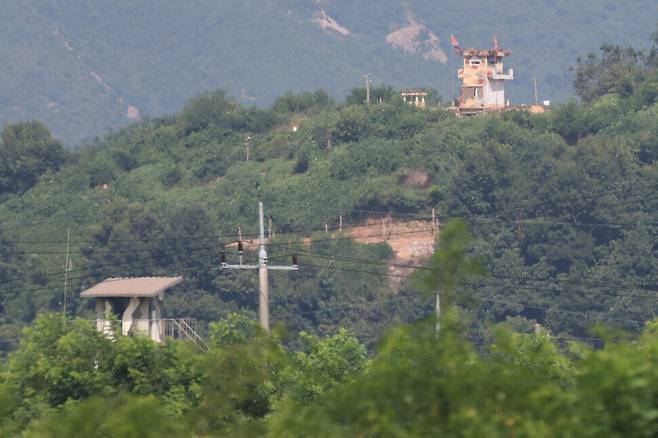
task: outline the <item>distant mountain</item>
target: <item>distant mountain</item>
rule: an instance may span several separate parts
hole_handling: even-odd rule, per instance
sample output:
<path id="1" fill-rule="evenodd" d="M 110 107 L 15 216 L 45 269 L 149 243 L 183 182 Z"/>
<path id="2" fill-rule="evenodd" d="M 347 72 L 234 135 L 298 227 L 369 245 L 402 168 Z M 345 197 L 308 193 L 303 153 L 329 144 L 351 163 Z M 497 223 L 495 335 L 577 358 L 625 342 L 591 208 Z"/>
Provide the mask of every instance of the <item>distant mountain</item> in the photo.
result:
<path id="1" fill-rule="evenodd" d="M 222 88 L 243 103 L 265 105 L 284 92 L 324 88 L 338 97 L 360 83 L 363 74 L 371 71 L 374 82 L 398 87 L 431 86 L 449 97 L 457 59 L 450 57 L 449 34 L 457 34 L 463 46 L 489 46 L 494 32 L 503 46 L 514 53 L 507 63 L 514 68 L 518 79 L 508 88 L 512 102 L 531 101 L 533 77 L 538 77 L 541 97 L 561 101 L 571 93 L 571 75 L 567 68 L 580 56 L 606 42 L 638 46 L 645 45 L 658 17 L 658 3 L 653 0 L 592 0 L 584 3 L 565 0 L 502 0 L 487 2 L 476 0 L 380 0 L 376 2 L 358 2 L 351 0 L 196 0 L 189 2 L 169 0 L 114 1 L 88 0 L 11 0 L 2 2 L 0 32 L 0 123 L 35 118 L 43 120 L 58 137 L 71 144 L 144 117 L 176 112 L 190 97 L 209 89 Z"/>

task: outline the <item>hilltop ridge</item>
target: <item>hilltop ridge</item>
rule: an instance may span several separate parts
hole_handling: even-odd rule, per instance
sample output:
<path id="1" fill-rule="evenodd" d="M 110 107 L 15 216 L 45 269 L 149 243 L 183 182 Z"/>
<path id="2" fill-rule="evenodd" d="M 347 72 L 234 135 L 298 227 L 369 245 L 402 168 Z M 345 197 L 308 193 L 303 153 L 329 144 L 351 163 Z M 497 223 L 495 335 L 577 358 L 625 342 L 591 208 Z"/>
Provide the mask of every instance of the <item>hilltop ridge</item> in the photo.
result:
<path id="1" fill-rule="evenodd" d="M 363 2 L 294 0 L 212 2 L 208 0 L 185 5 L 174 1 L 111 2 L 71 0 L 51 0 L 43 2 L 10 2 L 4 6 L 0 34 L 0 55 L 4 60 L 0 77 L 0 124 L 36 118 L 44 121 L 58 137 L 70 145 L 144 118 L 176 113 L 191 96 L 220 87 L 244 104 L 270 105 L 283 92 L 323 89 L 338 97 L 359 83 L 362 74 L 372 72 L 375 83 L 397 87 L 426 86 L 437 89 L 445 98 L 450 92 L 449 34 L 457 34 L 464 45 L 489 45 L 493 32 L 514 54 L 510 65 L 516 68 L 518 80 L 509 90 L 513 104 L 531 100 L 533 76 L 540 79 L 541 98 L 562 101 L 571 93 L 571 67 L 579 54 L 598 48 L 604 42 L 642 47 L 653 29 L 658 7 L 655 2 L 644 0 L 613 2 L 602 0 L 577 4 L 563 0 L 483 3 L 416 0 L 383 0 L 374 8 Z"/>

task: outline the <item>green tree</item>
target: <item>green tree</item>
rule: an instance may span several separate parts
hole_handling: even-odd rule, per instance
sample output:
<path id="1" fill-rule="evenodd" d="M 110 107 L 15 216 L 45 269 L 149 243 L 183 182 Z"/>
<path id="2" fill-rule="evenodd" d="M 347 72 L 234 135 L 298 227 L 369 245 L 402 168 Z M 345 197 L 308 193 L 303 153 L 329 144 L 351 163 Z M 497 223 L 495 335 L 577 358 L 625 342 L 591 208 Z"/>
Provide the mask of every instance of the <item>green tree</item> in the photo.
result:
<path id="1" fill-rule="evenodd" d="M 643 78 L 646 72 L 644 63 L 645 57 L 642 52 L 631 48 L 624 48 L 615 45 L 603 44 L 600 49 L 601 55 L 600 59 L 595 53 L 590 53 L 584 62 L 580 62 L 576 69 L 576 76 L 574 87 L 577 95 L 587 102 L 591 102 L 607 93 L 616 93 L 623 97 L 627 97 L 633 94 L 636 86 Z"/>
<path id="2" fill-rule="evenodd" d="M 302 332 L 298 335 L 303 345 L 302 351 L 295 353 L 287 368 L 282 372 L 283 390 L 286 397 L 301 403 L 311 403 L 336 386 L 354 378 L 365 370 L 368 362 L 366 349 L 347 329 L 340 329 L 335 335 L 322 338 Z"/>
<path id="3" fill-rule="evenodd" d="M 109 372 L 111 365 L 111 341 L 102 335 L 87 321 L 64 322 L 61 317 L 45 315 L 36 319 L 33 326 L 24 330 L 18 350 L 10 355 L 3 381 L 15 396 L 17 407 L 11 415 L 19 424 L 26 424 L 32 418 L 70 400 L 79 400 L 93 395 L 106 393 L 111 390 L 111 378 Z"/>
<path id="4" fill-rule="evenodd" d="M 79 403 L 72 403 L 65 406 L 61 412 L 48 415 L 34 422 L 23 435 L 27 437 L 51 438 L 74 436 L 84 438 L 97 438 L 104 437 L 113 438 L 160 437 L 164 436 L 177 437 L 190 436 L 184 430 L 182 424 L 166 412 L 160 400 L 153 396 L 145 397 L 132 396 L 124 394 L 116 397 L 94 397 Z"/>
<path id="5" fill-rule="evenodd" d="M 2 134 L 0 144 L 0 195 L 7 193 L 23 193 L 35 185 L 41 175 L 50 170 L 56 171 L 65 163 L 67 156 L 61 143 L 51 137 L 50 131 L 40 121 L 31 121 L 5 125 Z"/>

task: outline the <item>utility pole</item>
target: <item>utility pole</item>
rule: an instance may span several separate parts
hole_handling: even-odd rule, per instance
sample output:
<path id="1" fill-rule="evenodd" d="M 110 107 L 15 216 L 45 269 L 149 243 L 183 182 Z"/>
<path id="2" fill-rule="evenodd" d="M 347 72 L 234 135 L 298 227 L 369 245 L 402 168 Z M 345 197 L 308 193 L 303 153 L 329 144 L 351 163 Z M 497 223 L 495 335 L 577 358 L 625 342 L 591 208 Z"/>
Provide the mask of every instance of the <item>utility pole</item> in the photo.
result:
<path id="1" fill-rule="evenodd" d="M 269 288 L 268 277 L 267 254 L 265 247 L 264 224 L 263 204 L 259 201 L 259 228 L 260 226 L 259 239 L 260 243 L 258 264 L 259 270 L 259 318 L 261 326 L 269 333 Z"/>
<path id="2" fill-rule="evenodd" d="M 538 81 L 537 77 L 534 77 L 534 95 L 535 105 L 538 105 L 538 86 L 537 81 Z"/>
<path id="3" fill-rule="evenodd" d="M 455 92 L 453 72 L 453 52 L 451 49 L 449 56 L 449 74 L 450 88 L 450 92 L 451 106 L 455 106 Z"/>
<path id="4" fill-rule="evenodd" d="M 366 102 L 369 107 L 370 104 L 370 87 L 372 83 L 371 77 L 371 73 L 367 73 L 367 74 L 363 76 L 364 81 L 366 86 Z"/>
<path id="5" fill-rule="evenodd" d="M 439 335 L 440 331 L 440 319 L 441 315 L 440 298 L 440 293 L 437 289 L 436 295 L 435 306 L 435 314 L 436 318 L 435 327 L 435 332 L 437 336 Z"/>
<path id="6" fill-rule="evenodd" d="M 269 333 L 269 294 L 268 271 L 273 270 L 291 271 L 298 270 L 297 257 L 293 255 L 293 266 L 273 266 L 268 264 L 266 248 L 263 203 L 259 201 L 259 256 L 257 265 L 242 264 L 242 243 L 241 238 L 238 244 L 238 248 L 240 256 L 240 265 L 231 265 L 226 263 L 225 253 L 221 253 L 221 269 L 258 269 L 259 273 L 259 319 L 261 327 Z"/>
<path id="7" fill-rule="evenodd" d="M 250 145 L 251 137 L 249 136 L 247 136 L 245 140 L 246 154 L 246 161 L 249 161 L 250 155 Z"/>
<path id="8" fill-rule="evenodd" d="M 63 312 L 64 322 L 66 319 L 67 300 L 68 286 L 68 274 L 71 268 L 70 257 L 70 227 L 67 227 L 66 250 L 65 262 L 64 271 L 64 291 L 63 308 Z"/>

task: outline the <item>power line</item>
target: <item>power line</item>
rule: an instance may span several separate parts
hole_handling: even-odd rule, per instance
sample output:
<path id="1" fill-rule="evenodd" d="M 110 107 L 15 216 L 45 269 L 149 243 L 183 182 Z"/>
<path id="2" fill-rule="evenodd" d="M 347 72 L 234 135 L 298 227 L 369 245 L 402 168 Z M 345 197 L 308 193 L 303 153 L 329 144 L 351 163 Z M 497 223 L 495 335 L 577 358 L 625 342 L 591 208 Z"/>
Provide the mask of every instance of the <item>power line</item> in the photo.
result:
<path id="1" fill-rule="evenodd" d="M 468 214 L 464 215 L 436 215 L 438 219 L 444 222 L 453 219 L 464 219 L 473 223 L 492 224 L 499 224 L 509 226 L 536 225 L 551 226 L 549 225 L 575 227 L 598 228 L 634 229 L 642 227 L 658 227 L 658 223 L 634 224 L 608 223 L 580 222 L 571 222 L 538 218 L 529 218 L 506 221 L 499 218 L 486 218 Z M 241 237 L 239 234 L 217 234 L 213 235 L 175 236 L 156 238 L 144 238 L 112 239 L 105 243 L 124 242 L 176 241 L 181 240 L 206 240 Z M 344 211 L 358 213 L 365 213 L 383 216 L 404 217 L 427 221 L 431 220 L 431 216 L 418 213 L 409 213 L 378 210 L 351 209 Z M 39 244 L 44 243 L 65 243 L 65 240 L 52 239 L 44 240 L 27 240 L 19 239 L 15 240 L 3 239 L 5 243 Z M 308 234 L 326 231 L 325 229 L 317 229 L 307 228 L 305 229 L 294 229 L 281 234 L 287 235 L 292 234 Z M 70 244 L 100 243 L 96 240 L 72 240 Z M 360 228 L 366 225 L 343 226 L 344 229 Z M 258 237 L 257 233 L 242 234 L 242 237 Z"/>
<path id="2" fill-rule="evenodd" d="M 491 298 L 481 298 L 480 302 L 497 302 L 510 305 L 519 305 L 530 309 L 541 310 L 548 312 L 552 311 L 582 315 L 593 315 L 602 317 L 605 319 L 621 322 L 640 323 L 645 323 L 646 321 L 631 319 L 618 318 L 606 316 L 591 310 L 584 311 L 559 308 L 553 308 L 544 306 L 540 306 L 522 302 L 502 300 L 497 297 Z"/>
<path id="3" fill-rule="evenodd" d="M 119 239 L 109 239 L 105 244 L 120 242 L 140 242 L 163 241 L 194 240 L 206 240 L 247 237 L 256 239 L 259 233 L 251 233 L 225 234 L 221 234 L 186 236 L 172 236 L 157 238 L 141 238 Z M 285 236 L 295 234 L 309 235 L 328 232 L 326 228 L 317 229 L 313 228 L 304 228 L 302 229 L 296 229 L 277 234 L 280 236 Z M 57 243 L 62 244 L 66 243 L 66 240 L 57 240 L 53 239 L 47 240 L 24 240 L 20 239 L 16 240 L 6 239 L 2 239 L 0 242 L 5 243 L 17 243 L 37 244 L 42 243 L 55 244 Z M 85 244 L 83 243 L 97 244 L 102 243 L 97 240 L 71 240 L 70 244 Z M 368 225 L 363 224 L 355 225 L 343 226 L 343 231 L 358 228 L 362 228 Z M 362 237 L 377 237 L 382 235 L 380 234 L 369 236 Z"/>
<path id="4" fill-rule="evenodd" d="M 156 247 L 148 247 L 146 248 L 109 248 L 95 249 L 92 254 L 135 254 L 147 252 L 155 252 L 163 249 Z M 38 250 L 33 251 L 16 251 L 12 254 L 21 255 L 59 255 L 66 254 L 66 251 L 56 250 Z M 217 244 L 212 246 L 177 248 L 170 248 L 171 251 L 201 251 L 213 249 L 218 249 Z M 82 255 L 82 248 L 80 248 L 80 252 Z"/>
<path id="5" fill-rule="evenodd" d="M 636 284 L 624 284 L 604 283 L 587 281 L 563 279 L 548 277 L 539 277 L 515 276 L 502 274 L 492 273 L 491 276 L 498 279 L 509 279 L 526 281 L 545 282 L 570 284 L 575 285 L 601 287 L 613 287 L 621 289 L 634 290 L 638 289 L 658 292 L 658 285 L 654 285 L 644 284 L 640 285 Z M 315 253 L 311 252 L 300 251 L 300 253 L 314 257 L 330 259 L 341 261 L 349 261 L 366 264 L 385 265 L 396 267 L 437 272 L 435 268 L 419 265 L 395 263 L 350 257 Z M 373 273 L 368 271 L 360 271 L 358 272 Z M 373 274 L 379 275 L 382 273 L 374 273 Z M 384 275 L 391 275 L 389 272 Z M 404 275 L 405 278 L 409 276 Z"/>
<path id="6" fill-rule="evenodd" d="M 74 272 L 82 272 L 91 271 L 103 268 L 110 267 L 118 267 L 117 263 L 98 264 L 88 265 L 78 269 L 72 269 L 68 271 L 69 273 Z M 65 274 L 67 271 L 48 271 L 43 273 L 38 273 L 38 278 L 44 278 L 57 277 Z M 2 283 L 5 285 L 15 283 L 23 283 L 29 280 L 25 279 L 15 279 L 10 281 Z M 140 256 L 138 260 L 149 261 L 154 261 L 150 254 L 145 254 L 147 255 Z M 187 248 L 190 250 L 196 250 L 200 248 Z M 136 260 L 130 260 L 129 263 L 134 263 Z M 158 264 L 152 266 L 163 266 Z M 206 247 L 209 248 L 215 248 L 213 247 Z"/>
<path id="7" fill-rule="evenodd" d="M 141 238 L 119 239 L 111 239 L 103 244 L 129 242 L 141 242 L 164 241 L 195 240 L 207 240 L 220 239 L 230 237 L 238 237 L 241 235 L 235 234 L 218 234 L 214 235 L 179 236 L 172 236 L 157 238 Z M 1 242 L 28 244 L 39 243 L 65 243 L 65 240 L 9 240 L 3 239 Z M 98 243 L 102 243 L 97 240 L 71 240 L 70 244 Z M 244 233 L 240 236 L 247 237 L 257 237 L 259 234 L 246 234 Z"/>
<path id="8" fill-rule="evenodd" d="M 479 302 L 495 302 L 512 305 L 520 305 L 532 309 L 547 311 L 557 311 L 565 313 L 592 315 L 596 317 L 614 321 L 634 323 L 640 324 L 646 322 L 640 320 L 619 318 L 607 316 L 591 311 L 582 311 L 558 308 L 554 308 L 527 303 L 502 299 L 499 297 L 491 298 L 480 298 Z M 400 296 L 387 299 L 358 303 L 354 303 L 309 311 L 289 312 L 278 316 L 283 317 L 298 314 L 308 314 L 354 307 L 358 307 L 380 303 L 395 301 L 406 299 L 417 298 L 416 296 Z M 304 265 L 327 269 L 360 272 L 376 275 L 381 275 L 401 277 L 407 277 L 409 276 L 393 275 L 386 273 L 368 271 L 355 269 L 322 266 L 310 264 Z M 198 267 L 179 270 L 177 272 L 189 272 L 202 270 Z M 60 290 L 60 288 L 40 288 L 31 290 L 33 291 Z M 75 280 L 92 279 L 88 276 L 84 277 L 71 278 L 71 281 Z M 110 281 L 120 280 L 120 278 L 105 280 Z M 146 270 L 149 266 L 140 268 Z M 28 292 L 29 290 L 23 290 L 20 292 Z M 528 287 L 522 286 L 521 288 L 527 289 Z M 282 255 L 274 257 L 284 257 Z M 154 267 L 161 267 L 157 265 Z"/>
<path id="9" fill-rule="evenodd" d="M 374 305 L 396 301 L 418 298 L 418 296 L 410 295 L 408 296 L 401 296 L 393 297 L 385 299 L 363 302 L 354 302 L 350 304 L 328 307 L 320 309 L 311 310 L 307 311 L 302 311 L 288 312 L 280 314 L 276 317 L 272 319 L 276 320 L 282 320 L 284 317 L 291 316 L 309 314 L 313 314 L 327 312 L 344 309 L 353 308 L 361 308 L 359 307 Z"/>
<path id="10" fill-rule="evenodd" d="M 49 287 L 26 289 L 22 289 L 19 287 L 12 287 L 0 289 L 0 292 L 9 292 L 16 291 L 21 293 L 30 292 L 53 291 L 57 291 L 62 290 L 62 287 Z M 85 280 L 95 280 L 90 274 L 86 276 L 74 277 L 69 278 L 68 281 Z M 198 271 L 204 269 L 201 267 L 196 267 L 192 268 L 187 268 L 175 270 L 178 272 L 189 272 Z M 165 267 L 155 264 L 157 265 L 152 265 L 142 266 L 138 268 L 142 270 L 153 268 L 160 268 L 164 269 Z M 118 277 L 114 280 L 118 280 L 126 277 Z M 105 280 L 108 281 L 115 281 L 113 280 Z"/>
<path id="11" fill-rule="evenodd" d="M 314 239 L 310 236 L 308 239 L 274 242 L 268 243 L 268 246 L 277 246 L 297 244 L 305 244 L 311 242 L 364 239 L 382 237 L 383 233 L 379 232 L 374 234 L 359 236 L 336 236 L 325 238 Z M 154 247 L 152 248 L 142 248 L 138 249 L 122 248 L 113 249 L 107 248 L 100 250 L 96 250 L 97 253 L 129 253 L 136 252 L 155 251 L 162 248 Z M 29 255 L 58 255 L 65 254 L 67 251 L 59 250 L 49 250 L 31 251 L 13 251 L 12 254 Z M 426 229 L 419 229 L 396 232 L 387 232 L 386 237 L 393 236 L 414 234 L 427 233 L 434 231 L 430 228 Z M 219 245 L 194 248 L 184 248 L 182 249 L 193 251 L 199 250 L 216 249 Z M 238 237 L 238 235 L 221 235 L 208 237 L 207 239 L 227 237 Z M 146 239 L 144 240 L 135 240 L 133 241 L 147 242 L 150 240 Z M 316 230 L 316 233 L 326 232 L 323 230 Z M 353 228 L 361 228 L 359 225 Z M 64 241 L 57 243 L 66 243 Z M 5 240 L 1 242 L 9 242 Z"/>
<path id="12" fill-rule="evenodd" d="M 658 223 L 640 224 L 597 223 L 589 222 L 570 222 L 554 220 L 550 220 L 542 218 L 532 218 L 518 219 L 506 221 L 499 218 L 487 218 L 472 214 L 458 215 L 439 215 L 436 217 L 443 222 L 454 219 L 462 219 L 473 223 L 498 224 L 510 226 L 529 225 L 554 225 L 575 227 L 596 228 L 609 228 L 632 229 L 647 226 L 658 226 Z M 384 211 L 356 209 L 344 210 L 349 212 L 366 213 L 384 216 L 404 217 L 413 218 L 420 220 L 431 220 L 430 216 L 417 213 L 400 213 L 388 211 Z"/>
<path id="13" fill-rule="evenodd" d="M 561 283 L 591 287 L 615 287 L 621 289 L 632 290 L 639 289 L 653 291 L 657 290 L 655 285 L 637 285 L 601 283 L 581 281 L 577 280 L 559 279 L 548 277 L 531 277 L 513 276 L 501 274 L 492 274 L 492 277 L 499 279 L 509 279 L 522 281 L 545 282 L 549 282 L 555 284 Z M 300 254 L 306 254 L 313 257 L 334 259 L 340 261 L 349 261 L 367 264 L 388 265 L 403 268 L 432 271 L 434 269 L 424 266 L 368 260 L 349 257 L 321 254 L 303 251 L 299 251 Z M 372 275 L 383 275 L 391 277 L 404 278 L 408 278 L 408 275 L 367 271 L 362 269 L 330 267 L 305 263 L 306 265 L 318 268 L 331 269 L 339 269 L 345 271 L 364 273 Z M 335 238 L 317 239 L 312 242 L 317 242 L 325 240 L 350 239 L 367 238 L 380 236 L 379 232 L 377 235 L 363 236 L 346 236 Z M 195 251 L 216 249 L 216 245 L 207 247 L 185 248 L 179 248 L 178 251 Z M 116 264 L 107 264 L 105 265 L 95 265 L 76 271 L 92 270 L 104 267 L 116 266 Z M 269 245 L 271 246 L 292 244 L 294 242 L 274 242 Z M 64 271 L 44 274 L 44 276 L 55 276 L 64 274 Z M 138 251 L 132 250 L 127 251 L 132 253 L 148 251 L 152 251 L 154 249 L 143 249 Z M 420 232 L 416 230 L 408 232 L 390 233 L 393 235 Z M 608 293 L 608 295 L 631 296 L 627 294 L 614 294 Z M 154 267 L 165 267 L 157 263 Z M 23 281 L 18 279 L 13 282 L 18 283 Z M 645 298 L 652 298 L 655 296 L 652 295 Z M 583 293 L 590 293 L 592 292 L 580 291 Z M 303 241 L 294 243 L 306 243 Z M 13 287 L 5 290 L 13 290 Z M 66 252 L 55 252 L 58 254 Z M 112 251 L 115 252 L 124 252 L 122 251 Z M 635 295 L 637 298 L 642 296 Z"/>
<path id="14" fill-rule="evenodd" d="M 370 301 L 356 302 L 352 302 L 348 304 L 328 307 L 320 309 L 301 311 L 288 312 L 279 314 L 273 319 L 280 321 L 287 317 L 301 315 L 322 313 L 345 309 L 358 308 L 388 303 L 405 300 L 417 299 L 421 297 L 415 295 L 405 295 Z M 640 325 L 646 323 L 646 320 L 642 320 L 612 317 L 590 311 L 583 311 L 563 309 L 553 309 L 549 307 L 541 306 L 515 301 L 505 300 L 496 297 L 487 299 L 480 299 L 481 302 L 497 302 L 510 305 L 519 305 L 532 309 L 548 311 L 558 311 L 564 313 L 569 313 L 581 315 L 592 315 L 603 319 L 620 322 L 634 323 Z M 429 302 L 430 300 L 424 300 Z"/>

